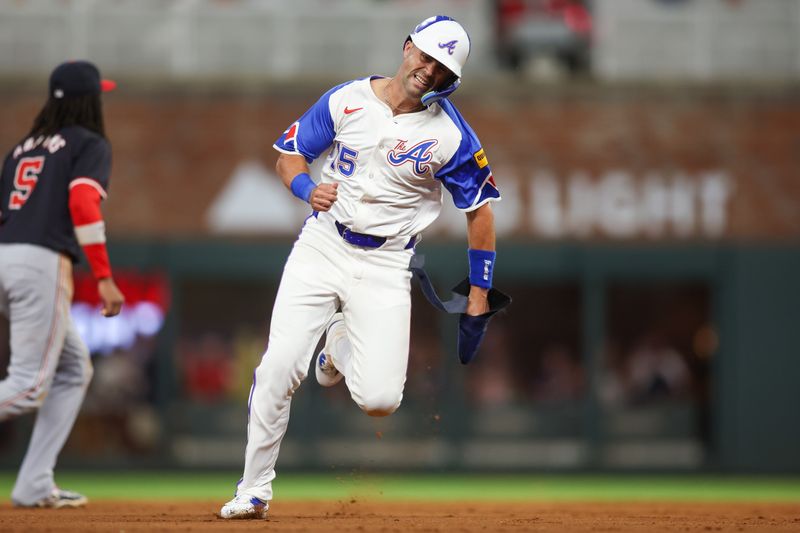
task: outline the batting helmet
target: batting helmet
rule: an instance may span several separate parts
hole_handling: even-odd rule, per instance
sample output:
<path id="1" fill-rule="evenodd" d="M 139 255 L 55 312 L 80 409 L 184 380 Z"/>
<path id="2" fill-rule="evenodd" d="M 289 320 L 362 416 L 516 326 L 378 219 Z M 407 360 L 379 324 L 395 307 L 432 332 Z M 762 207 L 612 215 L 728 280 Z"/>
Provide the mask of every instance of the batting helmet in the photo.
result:
<path id="1" fill-rule="evenodd" d="M 451 83 L 441 89 L 428 92 L 422 98 L 422 103 L 427 106 L 453 93 L 461 83 L 462 69 L 467 60 L 470 50 L 470 42 L 468 34 L 460 24 L 448 16 L 439 15 L 427 18 L 415 27 L 405 41 L 411 40 L 417 48 L 435 59 L 450 70 L 454 74 L 455 78 Z"/>

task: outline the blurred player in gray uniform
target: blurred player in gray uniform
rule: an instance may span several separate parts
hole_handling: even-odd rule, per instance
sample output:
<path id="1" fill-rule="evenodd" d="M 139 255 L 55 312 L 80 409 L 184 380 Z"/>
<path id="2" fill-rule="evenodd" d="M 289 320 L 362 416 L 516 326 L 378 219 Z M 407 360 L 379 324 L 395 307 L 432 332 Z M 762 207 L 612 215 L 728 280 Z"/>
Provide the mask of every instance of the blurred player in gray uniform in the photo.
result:
<path id="1" fill-rule="evenodd" d="M 443 188 L 466 215 L 470 288 L 466 313 L 475 317 L 487 312 L 495 255 L 495 232 L 491 203 L 501 198 L 478 138 L 447 97 L 458 88 L 470 47 L 469 37 L 461 25 L 447 16 L 436 16 L 423 21 L 407 37 L 402 48 L 402 61 L 394 77 L 373 76 L 341 84 L 327 92 L 276 141 L 278 174 L 295 196 L 309 203 L 314 212 L 305 223 L 287 261 L 274 305 L 267 351 L 255 373 L 250 398 L 244 473 L 233 499 L 221 508 L 221 518 L 263 518 L 267 514 L 280 444 L 287 428 L 292 395 L 305 377 L 318 340 L 326 330 L 326 346 L 317 357 L 315 371 L 320 384 L 331 387 L 343 378 L 355 403 L 370 416 L 387 416 L 401 404 L 408 362 L 411 304 L 409 263 L 422 232 L 440 215 Z M 326 158 L 316 182 L 309 175 L 309 163 L 320 157 Z"/>
<path id="2" fill-rule="evenodd" d="M 111 164 L 111 148 L 105 136 L 100 93 L 114 88 L 114 82 L 101 79 L 97 67 L 83 60 L 60 64 L 50 75 L 48 100 L 35 119 L 31 131 L 6 155 L 0 176 L 0 313 L 9 318 L 11 354 L 7 378 L 0 382 L 0 422 L 38 409 L 32 437 L 11 495 L 14 505 L 24 507 L 75 507 L 87 504 L 83 495 L 56 487 L 53 469 L 76 418 L 92 375 L 90 356 L 70 317 L 70 306 L 73 294 L 72 268 L 82 250 L 96 280 L 104 316 L 118 315 L 125 299 L 114 282 L 105 243 L 105 228 L 99 203 L 106 197 Z"/>

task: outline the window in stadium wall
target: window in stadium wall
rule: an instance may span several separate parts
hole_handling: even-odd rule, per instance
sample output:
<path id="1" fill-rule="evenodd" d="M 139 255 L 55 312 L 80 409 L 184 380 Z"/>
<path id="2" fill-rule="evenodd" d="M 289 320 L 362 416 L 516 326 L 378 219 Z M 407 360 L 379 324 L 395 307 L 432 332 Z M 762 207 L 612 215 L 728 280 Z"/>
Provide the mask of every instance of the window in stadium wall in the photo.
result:
<path id="1" fill-rule="evenodd" d="M 260 360 L 266 346 L 270 318 L 277 287 L 273 284 L 259 281 L 212 279 L 189 279 L 181 284 L 180 320 L 176 350 L 176 378 L 180 399 L 194 403 L 234 403 L 241 406 L 247 400 L 254 370 Z"/>
<path id="2" fill-rule="evenodd" d="M 467 375 L 468 401 L 479 409 L 511 405 L 521 405 L 542 408 L 581 401 L 585 391 L 581 354 L 580 289 L 578 283 L 558 283 L 554 284 L 529 284 L 510 286 L 507 292 L 514 295 L 514 305 L 493 319 L 473 368 Z"/>
<path id="3" fill-rule="evenodd" d="M 204 277 L 185 277 L 178 281 L 176 308 L 178 320 L 172 357 L 174 390 L 167 419 L 171 431 L 170 450 L 174 464 L 195 467 L 209 466 L 234 467 L 243 450 L 243 432 L 247 425 L 247 404 L 254 371 L 260 361 L 266 347 L 272 308 L 278 285 L 273 280 L 217 276 Z"/>
<path id="4" fill-rule="evenodd" d="M 654 467 L 694 468 L 703 465 L 710 435 L 709 407 L 711 359 L 717 347 L 717 335 L 712 321 L 711 290 L 706 281 L 654 281 L 637 283 L 611 283 L 607 289 L 606 338 L 599 391 L 603 414 L 604 463 L 613 467 L 647 468 Z"/>
<path id="5" fill-rule="evenodd" d="M 569 468 L 581 466 L 587 459 L 584 415 L 587 396 L 587 384 L 581 337 L 581 285 L 575 281 L 520 283 L 503 286 L 514 298 L 514 304 L 493 319 L 476 360 L 467 367 L 461 369 L 465 382 L 467 435 L 462 452 L 467 466 L 477 468 Z"/>

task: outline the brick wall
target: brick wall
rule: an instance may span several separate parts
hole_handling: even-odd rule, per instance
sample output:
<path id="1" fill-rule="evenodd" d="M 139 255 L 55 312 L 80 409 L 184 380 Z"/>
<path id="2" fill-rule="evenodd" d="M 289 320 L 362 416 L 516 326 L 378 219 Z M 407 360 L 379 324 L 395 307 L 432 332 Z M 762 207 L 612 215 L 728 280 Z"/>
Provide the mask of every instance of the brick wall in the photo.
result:
<path id="1" fill-rule="evenodd" d="M 586 89 L 559 92 L 550 90 L 482 99 L 472 92 L 457 96 L 456 103 L 481 138 L 498 182 L 509 202 L 520 201 L 509 233 L 523 237 L 546 238 L 702 238 L 800 238 L 800 101 L 781 91 L 680 90 Z M 118 93 L 105 98 L 107 129 L 114 148 L 114 165 L 109 199 L 104 206 L 110 231 L 115 236 L 184 238 L 208 235 L 205 213 L 239 163 L 255 159 L 272 171 L 277 153 L 270 147 L 279 134 L 315 100 L 316 94 L 289 96 L 172 94 L 131 96 Z M 667 183 L 666 196 L 675 195 L 675 179 L 699 191 L 707 174 L 723 175 L 730 188 L 723 199 L 725 220 L 712 234 L 701 232 L 699 221 L 691 231 L 679 231 L 681 213 L 668 217 L 664 231 L 649 232 L 645 226 L 626 229 L 624 218 L 619 234 L 609 225 L 587 219 L 574 191 L 577 183 L 591 186 L 583 189 L 583 202 L 592 202 L 591 185 L 612 195 L 609 206 L 588 207 L 613 216 L 617 205 L 637 204 L 638 214 L 648 211 L 644 183 Z M 5 95 L 0 115 L 0 146 L 7 151 L 28 128 L 42 100 L 28 96 Z M 560 205 L 559 217 L 574 217 L 553 234 L 544 227 L 545 189 L 550 191 L 552 202 Z M 703 218 L 700 192 L 688 201 L 699 211 L 690 216 Z M 266 210 L 272 199 L 264 198 Z"/>

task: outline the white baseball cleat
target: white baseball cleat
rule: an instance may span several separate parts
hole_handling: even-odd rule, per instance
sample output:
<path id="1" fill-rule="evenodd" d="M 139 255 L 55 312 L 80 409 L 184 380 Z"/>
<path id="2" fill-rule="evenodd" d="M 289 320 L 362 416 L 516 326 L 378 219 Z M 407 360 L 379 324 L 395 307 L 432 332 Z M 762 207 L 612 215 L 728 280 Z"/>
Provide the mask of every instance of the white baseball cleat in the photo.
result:
<path id="1" fill-rule="evenodd" d="M 315 367 L 315 375 L 319 384 L 325 387 L 330 387 L 338 383 L 344 377 L 335 366 L 334 360 L 332 356 L 332 350 L 335 342 L 344 335 L 346 335 L 346 331 L 344 328 L 344 319 L 342 313 L 335 313 L 329 322 L 326 328 L 326 343 L 322 351 L 318 354 Z"/>
<path id="2" fill-rule="evenodd" d="M 22 504 L 17 502 L 13 502 L 15 507 L 51 508 L 76 508 L 85 506 L 88 502 L 87 497 L 76 492 L 62 489 L 55 487 L 52 491 L 50 495 L 32 504 Z"/>
<path id="3" fill-rule="evenodd" d="M 266 519 L 269 507 L 268 503 L 258 498 L 244 494 L 236 496 L 222 507 L 220 513 L 220 517 L 224 519 Z"/>

